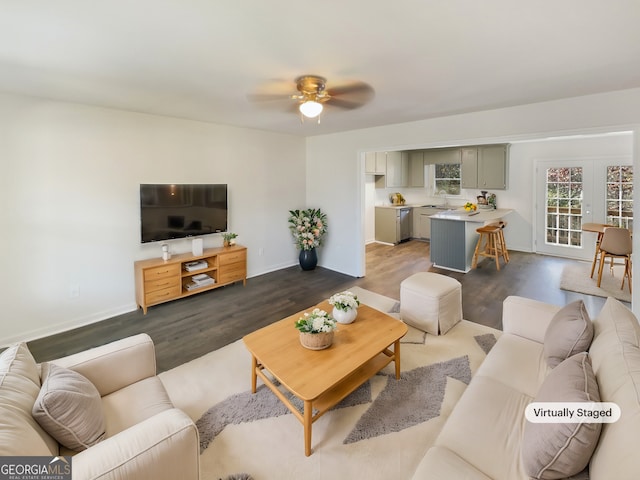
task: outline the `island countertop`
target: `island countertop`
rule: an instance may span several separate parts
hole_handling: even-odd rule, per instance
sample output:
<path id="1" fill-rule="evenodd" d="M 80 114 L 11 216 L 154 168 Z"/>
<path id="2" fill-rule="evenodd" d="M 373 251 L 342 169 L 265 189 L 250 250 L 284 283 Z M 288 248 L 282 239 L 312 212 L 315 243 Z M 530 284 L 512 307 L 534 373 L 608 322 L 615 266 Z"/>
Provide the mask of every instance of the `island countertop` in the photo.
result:
<path id="1" fill-rule="evenodd" d="M 474 212 L 469 212 L 460 207 L 459 209 L 442 211 L 430 217 L 434 219 L 448 220 L 478 223 L 485 223 L 501 219 L 513 211 L 512 209 L 497 209 L 489 210 L 479 209 Z"/>

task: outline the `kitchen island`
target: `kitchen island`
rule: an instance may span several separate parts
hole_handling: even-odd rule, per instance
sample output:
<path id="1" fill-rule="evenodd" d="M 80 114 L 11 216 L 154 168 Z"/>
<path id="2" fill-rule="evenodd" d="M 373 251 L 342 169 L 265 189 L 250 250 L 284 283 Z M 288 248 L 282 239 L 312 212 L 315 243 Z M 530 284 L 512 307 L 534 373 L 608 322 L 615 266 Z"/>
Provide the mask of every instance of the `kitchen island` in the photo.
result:
<path id="1" fill-rule="evenodd" d="M 511 209 L 478 210 L 474 212 L 468 212 L 463 209 L 442 211 L 430 217 L 431 225 L 431 234 L 430 253 L 431 261 L 435 267 L 467 273 L 471 268 L 473 256 L 479 235 L 476 233 L 476 229 L 486 224 L 500 221 L 512 211 Z"/>

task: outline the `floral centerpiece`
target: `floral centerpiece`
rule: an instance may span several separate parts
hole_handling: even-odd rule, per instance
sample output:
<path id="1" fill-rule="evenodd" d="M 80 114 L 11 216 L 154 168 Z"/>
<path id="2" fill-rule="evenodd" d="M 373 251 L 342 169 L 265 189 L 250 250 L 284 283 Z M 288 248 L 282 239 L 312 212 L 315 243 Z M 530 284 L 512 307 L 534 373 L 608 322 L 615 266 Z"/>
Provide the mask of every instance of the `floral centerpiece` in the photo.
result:
<path id="1" fill-rule="evenodd" d="M 329 303 L 338 309 L 345 311 L 349 309 L 357 309 L 360 303 L 356 295 L 349 291 L 344 291 L 330 296 Z"/>
<path id="2" fill-rule="evenodd" d="M 311 250 L 321 245 L 323 238 L 327 231 L 327 224 L 326 215 L 319 209 L 308 209 L 306 210 L 290 210 L 289 223 L 289 228 L 293 235 L 295 243 L 298 249 L 303 250 Z"/>
<path id="3" fill-rule="evenodd" d="M 310 313 L 306 313 L 296 321 L 295 326 L 300 332 L 300 342 L 306 348 L 313 350 L 319 350 L 327 348 L 332 345 L 334 333 L 337 327 L 336 322 L 326 311 L 316 308 Z"/>
<path id="4" fill-rule="evenodd" d="M 327 231 L 327 224 L 326 215 L 319 209 L 308 209 L 304 210 L 289 210 L 289 228 L 294 238 L 295 244 L 300 251 L 299 258 L 299 262 L 303 270 L 313 270 L 317 264 L 317 257 L 316 248 L 322 244 L 323 238 Z"/>
<path id="5" fill-rule="evenodd" d="M 333 313 L 333 317 L 340 323 L 348 324 L 353 322 L 357 315 L 357 309 L 360 303 L 356 295 L 349 291 L 345 291 L 332 295 L 329 299 L 329 303 L 334 306 Z"/>

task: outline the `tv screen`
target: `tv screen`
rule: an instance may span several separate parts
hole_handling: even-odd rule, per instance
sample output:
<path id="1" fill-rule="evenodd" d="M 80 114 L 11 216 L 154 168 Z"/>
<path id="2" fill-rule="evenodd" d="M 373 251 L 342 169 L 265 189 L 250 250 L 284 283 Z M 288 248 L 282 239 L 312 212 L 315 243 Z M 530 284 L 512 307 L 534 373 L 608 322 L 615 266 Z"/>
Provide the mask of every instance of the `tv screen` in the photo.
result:
<path id="1" fill-rule="evenodd" d="M 141 243 L 160 241 L 208 234 L 227 231 L 228 212 L 226 184 L 140 184 L 141 238 Z"/>

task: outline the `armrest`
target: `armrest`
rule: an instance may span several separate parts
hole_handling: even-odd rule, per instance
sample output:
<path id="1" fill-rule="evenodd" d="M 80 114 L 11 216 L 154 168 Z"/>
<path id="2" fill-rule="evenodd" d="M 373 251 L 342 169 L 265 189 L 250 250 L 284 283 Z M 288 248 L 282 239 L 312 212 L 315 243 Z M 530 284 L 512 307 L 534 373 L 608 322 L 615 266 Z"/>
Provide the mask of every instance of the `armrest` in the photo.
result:
<path id="1" fill-rule="evenodd" d="M 113 436 L 75 455 L 72 461 L 73 479 L 136 479 L 173 480 L 177 479 L 194 480 L 199 479 L 199 460 L 200 448 L 197 428 L 194 423 L 183 411 L 174 408 L 160 413 Z"/>
<path id="2" fill-rule="evenodd" d="M 503 303 L 503 332 L 517 335 L 535 341 L 539 343 L 543 343 L 546 330 L 555 313 L 562 307 L 527 298 L 516 296 L 508 296 Z"/>
<path id="3" fill-rule="evenodd" d="M 156 370 L 155 348 L 152 339 L 146 334 L 139 334 L 52 361 L 57 365 L 77 371 L 91 381 L 96 387 L 102 397 L 146 378 L 155 376 Z"/>

